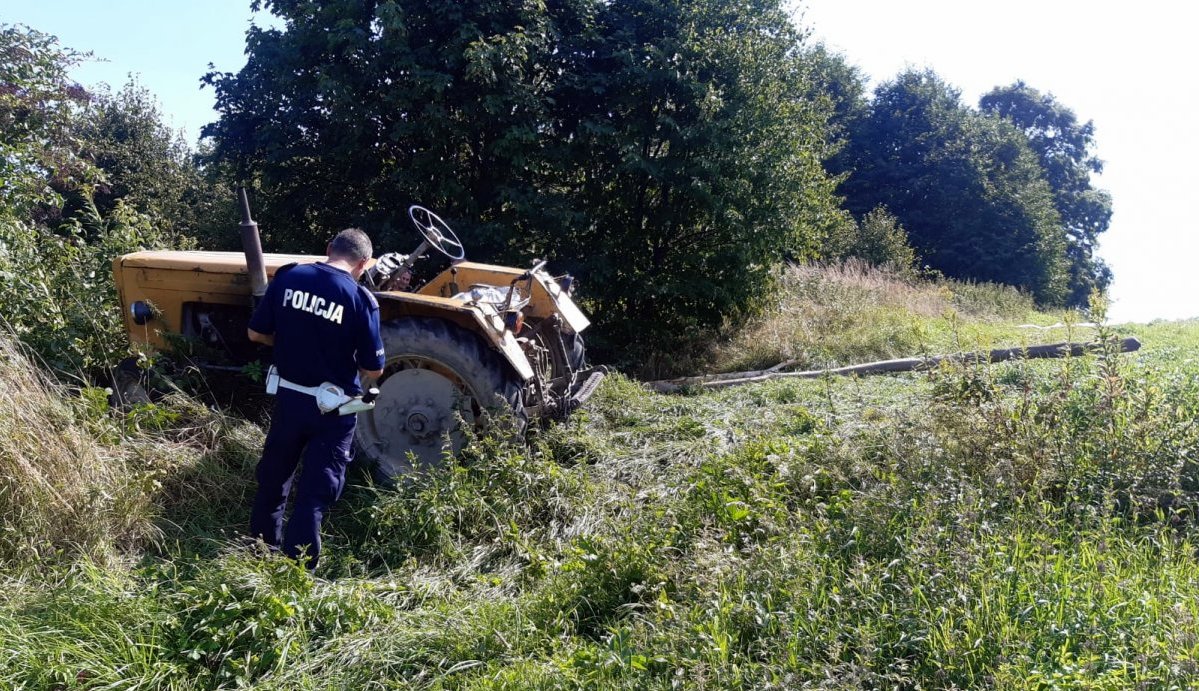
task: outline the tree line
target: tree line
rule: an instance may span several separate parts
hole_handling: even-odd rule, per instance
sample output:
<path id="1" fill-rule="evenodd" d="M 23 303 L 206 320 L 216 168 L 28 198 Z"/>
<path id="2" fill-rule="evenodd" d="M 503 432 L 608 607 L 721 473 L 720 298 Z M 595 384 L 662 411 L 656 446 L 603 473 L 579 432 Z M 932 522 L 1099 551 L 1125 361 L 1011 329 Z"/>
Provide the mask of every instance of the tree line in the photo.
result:
<path id="1" fill-rule="evenodd" d="M 131 214 L 215 249 L 235 242 L 227 193 L 235 182 L 251 185 L 267 248 L 278 251 L 319 251 L 336 228 L 360 224 L 382 248 L 402 250 L 414 243 L 404 212 L 414 202 L 436 209 L 460 231 L 474 259 L 524 263 L 537 256 L 578 277 L 601 350 L 635 356 L 682 346 L 733 327 L 768 300 L 779 263 L 859 256 L 876 263 L 1020 286 L 1046 306 L 1080 305 L 1110 282 L 1110 271 L 1093 255 L 1097 238 L 1110 224 L 1110 198 L 1090 183 L 1101 164 L 1094 155 L 1094 127 L 1051 96 L 1021 82 L 995 89 L 973 107 L 931 70 L 909 70 L 869 91 L 866 75 L 812 41 L 777 0 L 561 0 L 543 3 L 463 3 L 435 0 L 265 0 L 253 3 L 282 19 L 280 28 L 251 27 L 246 36 L 247 64 L 236 73 L 209 72 L 202 80 L 215 94 L 220 119 L 204 128 L 202 150 L 192 152 L 163 126 L 149 95 L 133 85 L 115 94 L 89 94 L 69 80 L 69 67 L 81 57 L 30 28 L 4 27 L 0 73 L 0 193 L 7 213 L 60 236 Z"/>

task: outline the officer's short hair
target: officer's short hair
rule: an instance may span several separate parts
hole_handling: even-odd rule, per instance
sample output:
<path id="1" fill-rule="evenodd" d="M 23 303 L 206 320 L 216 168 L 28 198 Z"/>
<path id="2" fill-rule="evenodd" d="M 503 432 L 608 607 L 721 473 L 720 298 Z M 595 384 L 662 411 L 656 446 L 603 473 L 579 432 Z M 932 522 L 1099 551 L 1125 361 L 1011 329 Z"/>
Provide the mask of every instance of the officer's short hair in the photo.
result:
<path id="1" fill-rule="evenodd" d="M 330 255 L 355 262 L 370 258 L 373 254 L 373 246 L 369 237 L 363 230 L 356 228 L 348 228 L 339 232 L 331 241 L 329 251 Z"/>

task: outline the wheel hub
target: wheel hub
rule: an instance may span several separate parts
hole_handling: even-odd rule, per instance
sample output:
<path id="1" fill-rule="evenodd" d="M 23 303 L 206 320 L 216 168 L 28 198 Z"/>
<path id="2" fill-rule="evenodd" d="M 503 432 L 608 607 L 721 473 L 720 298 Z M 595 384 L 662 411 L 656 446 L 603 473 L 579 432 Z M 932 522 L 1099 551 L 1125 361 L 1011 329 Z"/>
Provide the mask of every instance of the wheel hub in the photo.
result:
<path id="1" fill-rule="evenodd" d="M 407 428 L 415 435 L 423 435 L 428 425 L 428 421 L 426 415 L 420 412 L 409 413 L 407 424 Z"/>
<path id="2" fill-rule="evenodd" d="M 432 398 L 426 399 L 425 403 L 419 405 L 414 397 L 400 415 L 405 419 L 404 426 L 413 437 L 421 441 L 427 441 L 437 435 L 441 430 L 446 417 L 443 412 L 436 409 L 437 404 Z"/>

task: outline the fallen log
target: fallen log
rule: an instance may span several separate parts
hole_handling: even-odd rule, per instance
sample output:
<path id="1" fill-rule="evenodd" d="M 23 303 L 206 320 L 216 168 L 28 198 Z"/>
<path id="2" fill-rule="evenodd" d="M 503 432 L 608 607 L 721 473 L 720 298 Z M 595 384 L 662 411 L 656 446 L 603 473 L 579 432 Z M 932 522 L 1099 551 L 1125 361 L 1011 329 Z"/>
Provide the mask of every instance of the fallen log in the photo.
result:
<path id="1" fill-rule="evenodd" d="M 693 387 L 712 389 L 784 378 L 812 379 L 827 376 L 867 375 L 932 369 L 948 362 L 967 363 L 991 363 L 1017 359 L 1057 358 L 1071 356 L 1077 357 L 1099 349 L 1100 343 L 1058 343 L 1053 344 L 933 356 L 887 360 L 829 369 L 789 372 L 777 371 L 778 366 L 763 370 L 671 379 L 647 382 L 646 386 L 658 392 L 670 393 Z M 1134 352 L 1142 346 L 1137 339 L 1129 337 L 1118 341 L 1118 352 Z"/>

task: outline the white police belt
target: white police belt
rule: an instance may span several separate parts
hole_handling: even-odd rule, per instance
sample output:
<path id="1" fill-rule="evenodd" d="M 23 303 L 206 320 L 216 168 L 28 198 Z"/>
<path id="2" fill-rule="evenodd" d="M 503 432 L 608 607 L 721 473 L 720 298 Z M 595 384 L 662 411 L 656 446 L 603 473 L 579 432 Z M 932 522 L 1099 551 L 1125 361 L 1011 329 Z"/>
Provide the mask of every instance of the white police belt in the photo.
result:
<path id="1" fill-rule="evenodd" d="M 324 414 L 329 414 L 335 411 L 340 415 L 350 415 L 374 408 L 374 402 L 364 402 L 361 397 L 348 396 L 341 387 L 328 382 L 324 382 L 317 386 L 311 387 L 300 385 L 283 378 L 279 375 L 276 367 L 272 365 L 269 369 L 266 380 L 266 392 L 271 395 L 275 395 L 280 387 L 313 396 L 320 411 Z"/>

